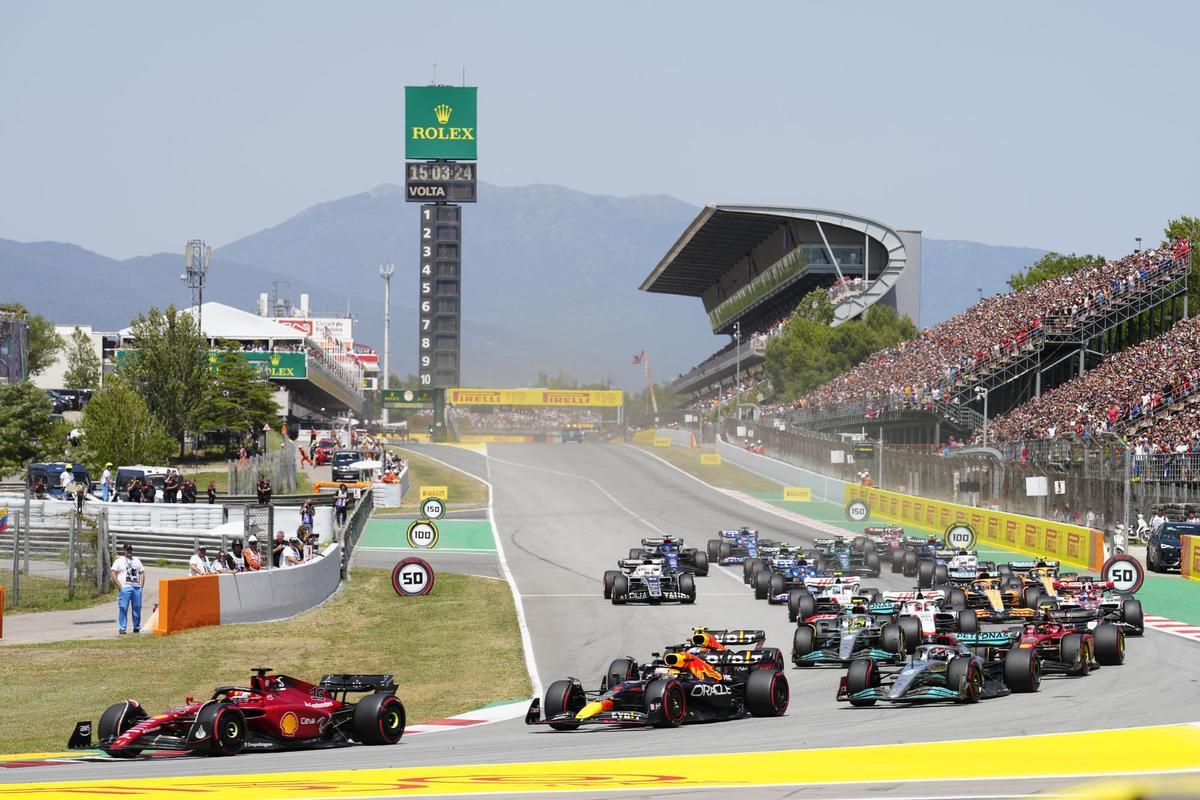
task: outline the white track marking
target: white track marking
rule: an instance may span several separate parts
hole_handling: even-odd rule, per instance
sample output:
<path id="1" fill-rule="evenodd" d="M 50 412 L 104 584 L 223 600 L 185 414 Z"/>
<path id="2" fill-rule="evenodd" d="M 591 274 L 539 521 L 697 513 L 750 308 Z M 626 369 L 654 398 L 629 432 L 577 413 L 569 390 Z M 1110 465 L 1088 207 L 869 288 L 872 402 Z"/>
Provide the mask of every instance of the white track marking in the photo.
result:
<path id="1" fill-rule="evenodd" d="M 494 516 L 494 489 L 490 479 L 490 460 L 485 444 L 480 454 L 485 458 L 485 471 L 488 479 L 481 478 L 452 464 L 422 452 L 418 454 L 468 477 L 483 482 L 488 488 L 487 516 L 497 548 L 496 552 L 503 575 L 512 592 L 527 670 L 532 685 L 534 697 L 541 697 L 543 693 L 543 686 L 538 672 L 533 650 L 532 641 L 518 585 L 507 561 Z"/>

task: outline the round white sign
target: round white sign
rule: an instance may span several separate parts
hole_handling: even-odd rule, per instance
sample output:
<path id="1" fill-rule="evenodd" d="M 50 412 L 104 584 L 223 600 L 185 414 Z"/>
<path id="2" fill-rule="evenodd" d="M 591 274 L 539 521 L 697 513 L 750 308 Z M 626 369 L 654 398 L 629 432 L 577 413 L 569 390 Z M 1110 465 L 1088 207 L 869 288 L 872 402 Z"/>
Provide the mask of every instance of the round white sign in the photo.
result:
<path id="1" fill-rule="evenodd" d="M 1107 560 L 1100 571 L 1102 580 L 1111 582 L 1113 591 L 1125 594 L 1135 593 L 1141 586 L 1144 580 L 1144 569 L 1139 561 L 1135 557 L 1127 555 L 1118 555 Z"/>
<path id="2" fill-rule="evenodd" d="M 852 500 L 846 507 L 846 513 L 848 518 L 852 521 L 857 523 L 866 521 L 870 516 L 870 510 L 868 505 L 865 501 L 859 500 Z"/>
<path id="3" fill-rule="evenodd" d="M 948 527 L 944 536 L 944 541 L 949 549 L 969 550 L 975 547 L 976 540 L 976 535 L 974 531 L 970 526 L 963 523 L 955 523 Z"/>
<path id="4" fill-rule="evenodd" d="M 437 544 L 439 536 L 437 528 L 431 521 L 419 520 L 412 523 L 407 530 L 407 540 L 411 548 L 427 549 L 432 548 Z"/>
<path id="5" fill-rule="evenodd" d="M 429 497 L 424 500 L 422 504 L 422 516 L 428 520 L 434 520 L 441 519 L 445 513 L 445 507 L 441 499 L 436 497 Z"/>
<path id="6" fill-rule="evenodd" d="M 428 594 L 432 588 L 434 580 L 434 573 L 432 567 L 426 562 L 417 558 L 409 558 L 397 564 L 393 570 L 392 579 L 394 590 L 402 596 L 418 596 Z"/>

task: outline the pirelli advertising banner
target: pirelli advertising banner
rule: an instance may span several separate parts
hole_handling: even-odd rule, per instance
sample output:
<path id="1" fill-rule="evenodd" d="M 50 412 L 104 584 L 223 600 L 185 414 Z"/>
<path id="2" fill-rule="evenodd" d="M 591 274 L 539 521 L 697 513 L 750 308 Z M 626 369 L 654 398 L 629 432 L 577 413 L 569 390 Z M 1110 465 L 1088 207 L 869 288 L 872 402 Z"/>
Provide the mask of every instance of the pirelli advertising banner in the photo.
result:
<path id="1" fill-rule="evenodd" d="M 596 407 L 618 407 L 623 405 L 623 392 L 619 390 L 580 390 L 454 388 L 446 390 L 446 402 L 455 405 L 522 406 Z"/>
<path id="2" fill-rule="evenodd" d="M 901 523 L 910 523 L 934 530 L 946 530 L 952 523 L 962 522 L 971 526 L 983 543 L 1092 569 L 1099 570 L 1105 562 L 1105 549 L 1102 531 L 1075 525 L 1044 520 L 1028 516 L 988 510 L 852 484 L 845 486 L 845 501 L 863 500 L 869 504 L 872 514 Z"/>
<path id="3" fill-rule="evenodd" d="M 1200 536 L 1184 535 L 1181 539 L 1181 553 L 1180 568 L 1182 576 L 1191 580 L 1200 581 Z"/>
<path id="4" fill-rule="evenodd" d="M 473 161 L 477 159 L 477 87 L 431 86 L 407 86 L 405 90 L 405 156 L 410 159 L 461 160 Z"/>

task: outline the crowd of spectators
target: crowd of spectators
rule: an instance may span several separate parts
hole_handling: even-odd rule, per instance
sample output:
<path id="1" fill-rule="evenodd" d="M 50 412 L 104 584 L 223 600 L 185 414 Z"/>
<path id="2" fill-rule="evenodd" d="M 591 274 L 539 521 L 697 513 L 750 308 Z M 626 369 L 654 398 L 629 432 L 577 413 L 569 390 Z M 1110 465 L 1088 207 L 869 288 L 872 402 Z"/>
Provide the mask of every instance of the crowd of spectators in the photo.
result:
<path id="1" fill-rule="evenodd" d="M 697 394 L 685 408 L 690 411 L 702 414 L 723 405 L 732 403 L 738 395 L 739 391 L 744 400 L 751 396 L 751 389 L 763 380 L 763 371 L 761 367 L 747 371 L 736 385 L 720 386 L 714 385 Z"/>
<path id="2" fill-rule="evenodd" d="M 298 566 L 320 556 L 318 538 L 311 525 L 302 523 L 298 528 L 295 535 L 289 538 L 282 529 L 277 531 L 269 552 L 260 549 L 257 536 L 251 533 L 244 547 L 241 538 L 236 538 L 231 541 L 228 549 L 220 549 L 215 557 L 210 559 L 205 544 L 198 544 L 194 553 L 189 560 L 189 575 L 195 575 L 252 572 L 264 569 L 289 568 Z"/>
<path id="3" fill-rule="evenodd" d="M 1022 291 L 987 297 L 966 311 L 891 348 L 876 353 L 850 371 L 793 402 L 788 408 L 833 408 L 855 402 L 883 404 L 900 398 L 910 403 L 947 401 L 968 376 L 987 370 L 1042 336 L 1046 330 L 1070 329 L 1107 306 L 1155 285 L 1166 273 L 1185 261 L 1191 245 L 1184 239 L 1174 245 L 1142 251 L 1066 276 L 1044 280 Z"/>
<path id="4" fill-rule="evenodd" d="M 1084 438 L 1108 432 L 1125 434 L 1136 428 L 1147 428 L 1148 440 L 1145 445 L 1150 453 L 1200 451 L 1200 409 L 1190 404 L 1176 409 L 1169 407 L 1196 392 L 1200 385 L 1200 317 L 1178 322 L 1165 334 L 1109 356 L 1100 365 L 1078 377 L 1023 404 L 990 424 L 989 435 L 995 441 L 1052 438 L 1069 435 Z"/>
<path id="5" fill-rule="evenodd" d="M 568 409 L 545 407 L 515 408 L 499 408 L 488 410 L 452 406 L 447 408 L 447 416 L 459 433 L 523 434 L 556 433 L 569 426 L 585 425 L 599 427 L 603 418 L 598 411 L 589 409 Z"/>

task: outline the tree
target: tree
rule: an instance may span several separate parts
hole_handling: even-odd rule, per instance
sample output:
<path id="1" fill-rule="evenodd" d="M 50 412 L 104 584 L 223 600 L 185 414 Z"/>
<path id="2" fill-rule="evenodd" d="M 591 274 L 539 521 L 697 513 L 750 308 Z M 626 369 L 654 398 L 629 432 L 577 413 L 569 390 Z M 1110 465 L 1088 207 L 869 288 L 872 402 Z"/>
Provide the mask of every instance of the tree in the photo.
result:
<path id="1" fill-rule="evenodd" d="M 183 456 L 185 436 L 189 430 L 195 430 L 202 419 L 210 398 L 211 375 L 208 346 L 191 315 L 179 312 L 172 304 L 163 312 L 153 309 L 133 321 L 131 334 L 132 348 L 126 355 L 121 370 L 131 388 L 141 396 L 150 412 L 156 416 L 179 445 L 179 455 Z"/>
<path id="2" fill-rule="evenodd" d="M 264 423 L 275 423 L 279 416 L 274 397 L 274 388 L 270 382 L 261 378 L 258 367 L 247 361 L 237 342 L 223 341 L 217 354 L 208 402 L 203 417 L 204 428 L 230 431 L 242 434 L 259 431 Z"/>
<path id="3" fill-rule="evenodd" d="M 82 427 L 84 432 L 80 452 L 85 463 L 100 465 L 110 461 L 117 465 L 162 464 L 174 449 L 175 443 L 163 424 L 151 413 L 144 400 L 119 374 L 109 379 L 84 407 Z"/>
<path id="4" fill-rule="evenodd" d="M 1069 275 L 1088 267 L 1104 265 L 1105 261 L 1104 256 L 1094 255 L 1079 255 L 1073 254 L 1065 255 L 1055 252 L 1049 252 L 1025 270 L 1011 276 L 1008 283 L 1012 291 L 1020 291 L 1047 279 Z"/>
<path id="5" fill-rule="evenodd" d="M 91 337 L 77 325 L 72 332 L 70 342 L 67 346 L 67 368 L 64 378 L 65 388 L 76 389 L 94 389 L 99 385 L 100 379 L 101 362 L 95 351 Z"/>
<path id="6" fill-rule="evenodd" d="M 53 406 L 46 392 L 27 381 L 0 383 L 0 475 L 8 475 L 23 471 L 27 463 L 39 457 L 49 444 L 53 427 L 52 416 Z"/>
<path id="7" fill-rule="evenodd" d="M 1200 218 L 1183 215 L 1170 221 L 1164 230 L 1165 238 L 1163 245 L 1169 244 L 1171 240 L 1186 238 L 1190 240 L 1194 247 L 1200 246 Z M 1200 258 L 1193 254 L 1193 265 L 1187 281 L 1189 310 L 1193 315 L 1200 306 Z"/>
<path id="8" fill-rule="evenodd" d="M 64 342 L 55 330 L 53 323 L 39 315 L 32 314 L 20 303 L 0 303 L 0 312 L 10 314 L 28 323 L 27 340 L 27 367 L 29 376 L 37 375 L 53 364 L 59 350 L 63 348 Z"/>

